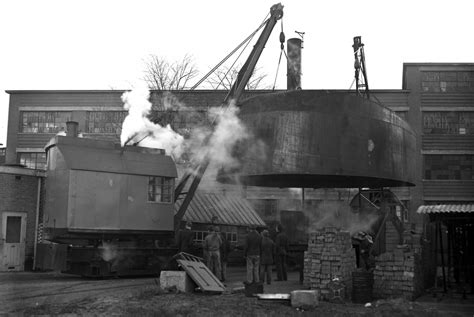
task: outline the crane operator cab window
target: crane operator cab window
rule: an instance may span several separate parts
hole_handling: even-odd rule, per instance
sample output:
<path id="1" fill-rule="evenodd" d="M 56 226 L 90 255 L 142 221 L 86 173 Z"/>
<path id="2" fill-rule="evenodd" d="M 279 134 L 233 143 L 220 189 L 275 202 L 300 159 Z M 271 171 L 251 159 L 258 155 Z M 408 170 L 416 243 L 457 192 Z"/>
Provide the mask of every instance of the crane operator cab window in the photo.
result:
<path id="1" fill-rule="evenodd" d="M 166 177 L 149 177 L 148 184 L 148 202 L 154 202 L 173 203 L 174 178 Z"/>

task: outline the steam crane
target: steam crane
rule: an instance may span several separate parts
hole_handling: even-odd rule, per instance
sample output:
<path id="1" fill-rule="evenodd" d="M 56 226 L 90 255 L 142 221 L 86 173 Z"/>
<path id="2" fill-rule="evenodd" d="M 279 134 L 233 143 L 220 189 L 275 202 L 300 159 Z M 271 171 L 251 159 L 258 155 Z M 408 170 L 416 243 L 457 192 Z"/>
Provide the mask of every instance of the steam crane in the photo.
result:
<path id="1" fill-rule="evenodd" d="M 364 94 L 360 90 L 361 88 L 365 88 L 365 97 L 368 99 L 370 99 L 368 82 L 365 63 L 364 45 L 361 40 L 361 36 L 357 36 L 353 38 L 353 45 L 352 45 L 354 52 L 354 56 L 355 60 L 354 64 L 355 72 L 356 92 L 360 95 Z"/>
<path id="2" fill-rule="evenodd" d="M 252 74 L 271 33 L 278 20 L 282 19 L 283 13 L 283 5 L 279 3 L 274 5 L 270 9 L 270 16 L 265 22 L 264 28 L 246 61 L 239 72 L 237 77 L 230 90 L 222 103 L 225 105 L 232 101 L 238 102 Z M 207 154 L 204 158 L 193 171 L 185 173 L 176 187 L 174 194 L 175 203 L 181 195 L 184 195 L 184 199 L 174 219 L 175 233 L 179 230 L 180 222 L 185 213 L 210 162 L 210 158 Z M 183 191 L 188 181 L 191 181 L 188 191 L 184 193 Z"/>

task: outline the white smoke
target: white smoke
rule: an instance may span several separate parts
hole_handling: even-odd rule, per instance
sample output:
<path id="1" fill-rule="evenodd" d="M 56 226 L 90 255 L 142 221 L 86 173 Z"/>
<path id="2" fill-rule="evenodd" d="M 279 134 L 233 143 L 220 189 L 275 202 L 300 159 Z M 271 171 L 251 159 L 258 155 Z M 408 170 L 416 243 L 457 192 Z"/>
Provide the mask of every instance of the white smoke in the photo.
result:
<path id="1" fill-rule="evenodd" d="M 170 128 L 169 124 L 165 127 L 150 121 L 147 117 L 150 113 L 152 105 L 149 99 L 150 94 L 148 89 L 144 87 L 138 87 L 131 91 L 125 92 L 121 97 L 124 104 L 124 109 L 128 110 L 128 114 L 122 125 L 121 141 L 121 145 L 124 146 L 126 142 L 134 143 L 139 141 L 141 146 L 151 147 L 165 149 L 167 153 L 175 157 L 180 157 L 184 149 L 184 138 Z"/>
<path id="2" fill-rule="evenodd" d="M 144 87 L 140 87 L 124 93 L 121 98 L 124 103 L 124 109 L 128 110 L 128 114 L 122 125 L 121 143 L 122 147 L 127 141 L 131 144 L 138 142 L 140 146 L 166 149 L 167 153 L 172 155 L 174 159 L 180 161 L 184 159 L 183 154 L 187 153 L 187 158 L 196 163 L 201 161 L 207 157 L 212 160 L 212 165 L 224 169 L 237 167 L 239 163 L 232 155 L 233 148 L 238 142 L 249 137 L 248 131 L 238 117 L 239 108 L 231 101 L 227 107 L 211 108 L 208 114 L 214 125 L 203 125 L 192 127 L 187 139 L 172 129 L 169 124 L 165 127 L 150 121 L 148 117 L 152 108 L 152 104 L 149 100 L 150 95 L 149 90 Z M 192 109 L 184 105 L 171 93 L 165 92 L 161 101 L 165 110 L 174 110 L 193 114 Z"/>
<path id="3" fill-rule="evenodd" d="M 207 155 L 216 166 L 220 166 L 225 169 L 233 168 L 238 166 L 239 162 L 232 156 L 232 152 L 236 143 L 249 137 L 246 127 L 243 124 L 238 117 L 239 109 L 232 100 L 227 107 L 213 108 L 209 111 L 211 117 L 215 119 L 216 125 L 211 135 L 198 135 L 198 141 L 203 141 L 203 137 L 209 139 L 206 145 L 195 152 L 195 158 L 200 161 Z M 209 130 L 200 130 L 200 131 L 208 134 Z"/>
<path id="4" fill-rule="evenodd" d="M 307 214 L 311 215 L 309 232 L 326 227 L 335 227 L 344 230 L 349 231 L 351 235 L 361 231 L 372 233 L 371 232 L 372 227 L 379 218 L 377 214 L 369 213 L 354 213 L 349 205 L 344 201 L 323 201 L 316 210 Z"/>

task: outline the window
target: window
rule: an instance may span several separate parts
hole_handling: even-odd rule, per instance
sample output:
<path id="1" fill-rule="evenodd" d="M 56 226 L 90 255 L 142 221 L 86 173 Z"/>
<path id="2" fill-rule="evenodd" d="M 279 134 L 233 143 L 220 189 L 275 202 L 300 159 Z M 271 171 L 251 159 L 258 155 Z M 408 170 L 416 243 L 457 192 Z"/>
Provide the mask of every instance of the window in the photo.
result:
<path id="1" fill-rule="evenodd" d="M 29 133 L 55 133 L 60 132 L 61 128 L 66 129 L 66 122 L 71 120 L 72 112 L 60 111 L 22 111 L 20 114 L 20 132 Z"/>
<path id="2" fill-rule="evenodd" d="M 129 112 L 123 111 L 87 111 L 86 129 L 87 133 L 108 133 L 120 135 L 121 131 L 122 123 Z"/>
<path id="3" fill-rule="evenodd" d="M 35 152 L 21 153 L 22 152 L 18 153 L 18 162 L 23 165 L 24 165 L 28 168 L 33 169 L 38 169 L 45 170 L 46 168 L 46 153 L 42 152 Z"/>
<path id="4" fill-rule="evenodd" d="M 148 188 L 148 202 L 163 202 L 170 203 L 173 201 L 174 179 L 166 177 L 149 177 Z"/>
<path id="5" fill-rule="evenodd" d="M 204 231 L 194 231 L 194 241 L 197 242 L 203 242 L 208 232 Z"/>
<path id="6" fill-rule="evenodd" d="M 395 208 L 395 212 L 398 218 L 404 222 L 404 223 L 408 223 L 409 221 L 409 202 L 408 200 L 404 200 L 402 201 L 401 201 L 403 205 L 396 205 Z"/>
<path id="7" fill-rule="evenodd" d="M 231 243 L 236 243 L 237 241 L 237 233 L 235 232 L 225 232 L 226 236 L 226 239 Z"/>
<path id="8" fill-rule="evenodd" d="M 474 155 L 424 155 L 424 178 L 427 180 L 474 180 Z"/>
<path id="9" fill-rule="evenodd" d="M 474 112 L 466 112 L 444 111 L 435 111 L 431 112 L 422 112 L 423 128 L 423 134 L 459 134 L 461 135 L 466 134 L 474 134 Z"/>
<path id="10" fill-rule="evenodd" d="M 474 72 L 470 71 L 443 71 L 437 72 L 434 71 L 430 72 L 422 72 L 421 88 L 423 92 L 439 92 L 443 93 L 458 92 L 474 92 Z"/>

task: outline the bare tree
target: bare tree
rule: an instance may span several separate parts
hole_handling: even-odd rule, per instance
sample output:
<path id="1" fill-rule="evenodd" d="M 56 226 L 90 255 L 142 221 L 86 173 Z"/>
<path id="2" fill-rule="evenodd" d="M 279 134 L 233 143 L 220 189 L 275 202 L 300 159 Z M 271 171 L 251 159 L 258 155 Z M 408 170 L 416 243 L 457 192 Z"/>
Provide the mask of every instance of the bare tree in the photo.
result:
<path id="1" fill-rule="evenodd" d="M 159 90 L 181 90 L 189 88 L 188 82 L 198 75 L 198 71 L 191 56 L 187 54 L 180 60 L 169 63 L 166 59 L 153 54 L 152 53 L 145 62 L 144 79 L 150 89 Z"/>
<path id="2" fill-rule="evenodd" d="M 217 70 L 206 80 L 209 85 L 214 89 L 220 88 L 230 90 L 233 84 L 236 80 L 241 66 L 237 66 L 230 69 L 227 67 L 223 67 Z M 262 73 L 261 68 L 255 68 L 245 88 L 249 90 L 262 89 L 266 89 L 271 88 L 267 85 L 265 85 L 264 81 L 268 74 Z"/>

